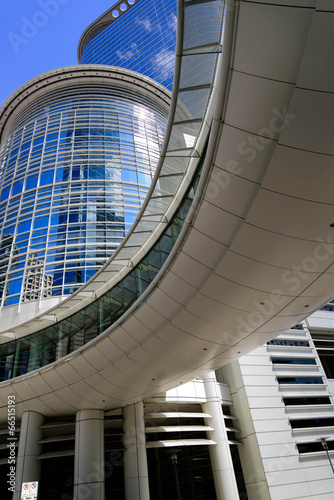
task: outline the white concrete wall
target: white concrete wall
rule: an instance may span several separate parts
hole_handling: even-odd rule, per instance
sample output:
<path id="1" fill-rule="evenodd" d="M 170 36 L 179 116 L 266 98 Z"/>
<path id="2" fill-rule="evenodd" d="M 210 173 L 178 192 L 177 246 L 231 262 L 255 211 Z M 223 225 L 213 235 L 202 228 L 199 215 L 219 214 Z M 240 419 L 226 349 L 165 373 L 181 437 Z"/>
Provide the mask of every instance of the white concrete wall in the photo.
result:
<path id="1" fill-rule="evenodd" d="M 320 452 L 301 456 L 295 443 L 304 441 L 312 442 L 322 435 L 332 435 L 334 429 L 303 430 L 293 431 L 290 425 L 288 415 L 310 417 L 323 415 L 334 416 L 333 406 L 312 411 L 302 408 L 292 409 L 285 407 L 282 397 L 284 392 L 295 391 L 295 395 L 329 395 L 329 389 L 323 386 L 306 388 L 291 385 L 284 390 L 277 383 L 275 369 L 270 358 L 270 352 L 284 356 L 289 355 L 300 356 L 300 349 L 293 347 L 279 347 L 271 348 L 265 345 L 223 369 L 225 380 L 230 383 L 234 405 L 231 413 L 239 418 L 237 425 L 242 432 L 238 438 L 244 443 L 244 447 L 239 449 L 246 484 L 250 500 L 329 500 L 334 498 L 334 477 L 325 454 Z M 296 332 L 295 337 L 310 338 L 309 332 Z M 301 375 L 308 372 L 294 364 L 293 369 Z M 318 360 L 315 350 L 305 348 L 308 358 L 311 353 Z M 323 374 L 321 366 L 317 366 L 310 371 L 318 370 L 318 376 Z M 293 333 L 287 334 L 282 338 L 290 338 Z"/>

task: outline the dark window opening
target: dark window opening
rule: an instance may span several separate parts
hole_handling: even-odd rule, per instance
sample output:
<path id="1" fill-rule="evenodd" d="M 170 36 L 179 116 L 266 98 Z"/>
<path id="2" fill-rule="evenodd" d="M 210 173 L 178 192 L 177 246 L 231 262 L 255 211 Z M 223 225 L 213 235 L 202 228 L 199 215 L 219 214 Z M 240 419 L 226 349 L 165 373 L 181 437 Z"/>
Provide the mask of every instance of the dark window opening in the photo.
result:
<path id="1" fill-rule="evenodd" d="M 177 498 L 177 491 L 179 490 L 182 500 L 215 500 L 216 496 L 214 486 L 209 451 L 207 446 L 190 446 L 192 447 L 174 448 L 163 448 L 147 449 L 149 475 L 151 496 L 156 500 L 169 500 Z"/>
<path id="2" fill-rule="evenodd" d="M 299 453 L 306 453 L 319 452 L 324 451 L 322 445 L 320 441 L 315 441 L 317 442 L 301 443 L 297 444 L 297 446 Z M 334 450 L 334 441 L 327 441 L 328 449 L 330 450 Z"/>
<path id="3" fill-rule="evenodd" d="M 318 351 L 321 363 L 328 379 L 334 379 L 334 353 L 332 354 L 326 353 L 324 354 L 320 351 Z"/>
<path id="4" fill-rule="evenodd" d="M 323 380 L 322 377 L 277 377 L 277 379 L 278 383 L 285 384 L 323 384 Z"/>
<path id="5" fill-rule="evenodd" d="M 307 365 L 316 365 L 316 363 L 315 359 L 311 358 L 275 358 L 271 358 L 272 363 L 281 364 L 288 364 Z"/>
<path id="6" fill-rule="evenodd" d="M 330 398 L 328 397 L 294 397 L 292 398 L 283 398 L 283 401 L 286 406 L 309 405 L 320 405 L 331 404 Z"/>
<path id="7" fill-rule="evenodd" d="M 308 341 L 300 340 L 290 340 L 278 339 L 274 339 L 268 342 L 267 341 L 267 345 L 283 346 L 300 347 L 307 347 L 309 346 L 309 342 Z"/>
<path id="8" fill-rule="evenodd" d="M 293 429 L 298 428 L 303 428 L 324 427 L 330 427 L 334 426 L 334 418 L 315 418 L 313 419 L 302 419 L 290 420 L 290 424 Z"/>

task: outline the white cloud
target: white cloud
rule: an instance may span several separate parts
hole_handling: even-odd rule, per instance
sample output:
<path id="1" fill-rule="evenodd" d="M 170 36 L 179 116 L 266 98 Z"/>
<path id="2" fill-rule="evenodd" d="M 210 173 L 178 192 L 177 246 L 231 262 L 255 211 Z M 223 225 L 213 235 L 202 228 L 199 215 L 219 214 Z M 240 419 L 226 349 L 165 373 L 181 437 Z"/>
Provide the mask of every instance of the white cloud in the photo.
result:
<path id="1" fill-rule="evenodd" d="M 169 21 L 168 22 L 168 26 L 172 31 L 176 31 L 177 27 L 177 17 L 176 15 L 172 15 Z"/>
<path id="2" fill-rule="evenodd" d="M 133 42 L 131 44 L 129 49 L 124 51 L 118 50 L 116 53 L 118 57 L 122 60 L 127 60 L 133 57 L 138 54 L 139 50 L 137 47 L 137 44 Z"/>
<path id="3" fill-rule="evenodd" d="M 145 31 L 151 32 L 152 30 L 151 24 L 149 20 L 150 19 L 140 19 L 137 17 L 135 21 L 137 25 L 141 26 L 143 27 Z"/>
<path id="4" fill-rule="evenodd" d="M 152 63 L 155 68 L 161 75 L 164 74 L 166 78 L 173 75 L 174 71 L 175 54 L 173 50 L 162 49 L 152 60 Z"/>

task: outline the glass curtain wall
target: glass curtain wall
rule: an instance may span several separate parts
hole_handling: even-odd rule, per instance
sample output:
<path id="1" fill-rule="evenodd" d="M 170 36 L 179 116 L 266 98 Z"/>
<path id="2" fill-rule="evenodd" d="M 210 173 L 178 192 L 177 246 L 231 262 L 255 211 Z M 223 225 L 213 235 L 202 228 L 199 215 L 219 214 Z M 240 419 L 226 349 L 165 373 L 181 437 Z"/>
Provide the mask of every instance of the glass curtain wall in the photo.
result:
<path id="1" fill-rule="evenodd" d="M 94 84 L 69 87 L 47 94 L 24 109 L 13 123 L 9 136 L 2 146 L 0 165 L 0 229 L 1 233 L 0 262 L 0 297 L 3 306 L 44 298 L 72 293 L 92 276 L 114 252 L 133 222 L 149 188 L 158 160 L 167 121 L 167 112 L 145 97 L 121 88 Z"/>
<path id="2" fill-rule="evenodd" d="M 177 12 L 177 0 L 138 0 L 131 6 L 123 5 L 128 9 L 120 17 L 118 12 L 122 12 L 122 4 L 119 11 L 114 9 L 115 20 L 88 42 L 81 55 L 80 64 L 107 64 L 124 68 L 139 72 L 153 79 L 170 90 L 172 89 L 175 56 Z"/>

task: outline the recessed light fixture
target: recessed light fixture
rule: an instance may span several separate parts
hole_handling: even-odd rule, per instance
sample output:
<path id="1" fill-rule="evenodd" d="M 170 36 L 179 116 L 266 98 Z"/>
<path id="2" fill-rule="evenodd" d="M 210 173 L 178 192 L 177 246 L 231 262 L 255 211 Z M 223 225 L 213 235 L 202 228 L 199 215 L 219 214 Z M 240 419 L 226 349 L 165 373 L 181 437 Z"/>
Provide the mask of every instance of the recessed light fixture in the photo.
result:
<path id="1" fill-rule="evenodd" d="M 331 226 L 329 227 L 334 227 L 334 223 L 333 223 L 329 225 Z"/>

